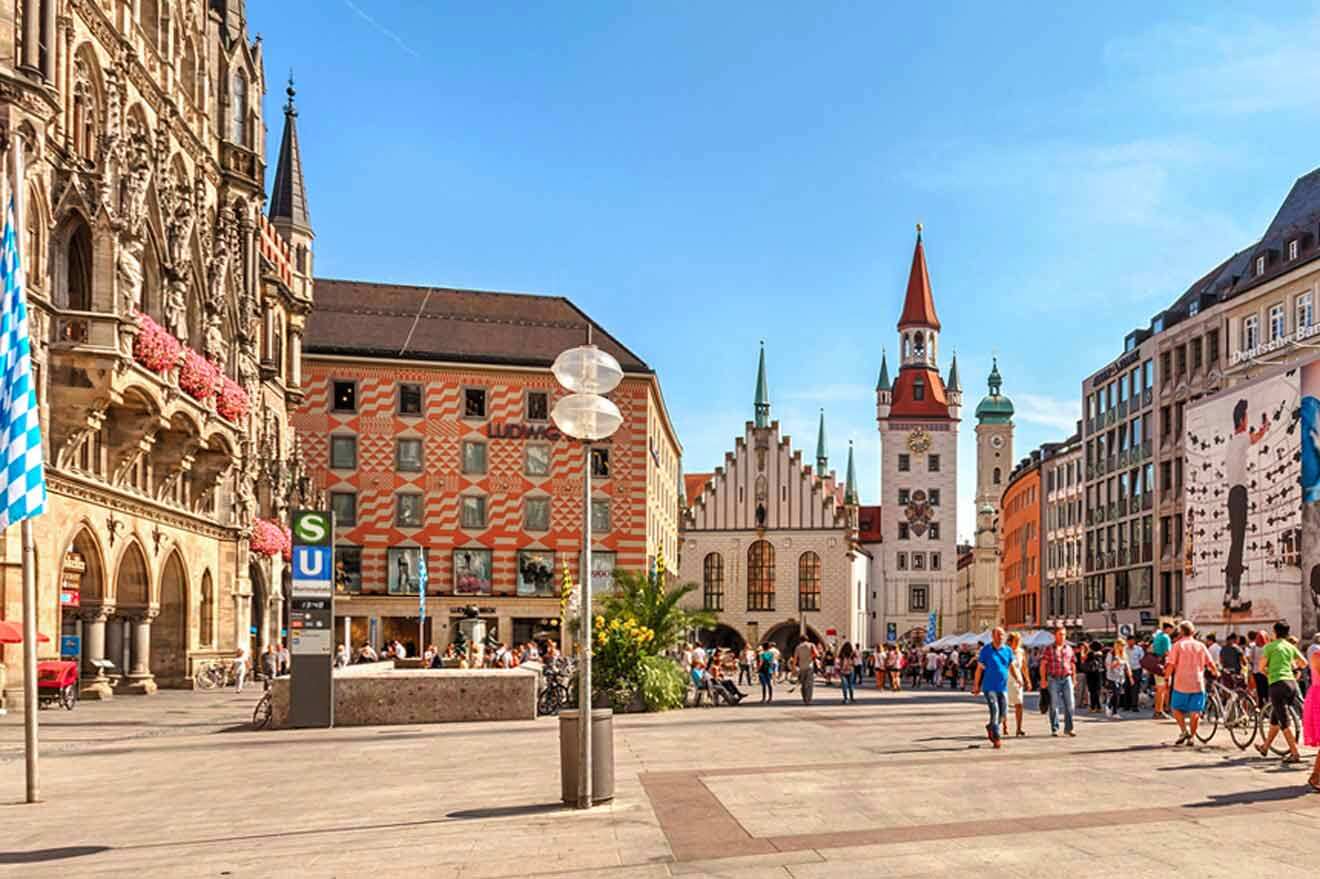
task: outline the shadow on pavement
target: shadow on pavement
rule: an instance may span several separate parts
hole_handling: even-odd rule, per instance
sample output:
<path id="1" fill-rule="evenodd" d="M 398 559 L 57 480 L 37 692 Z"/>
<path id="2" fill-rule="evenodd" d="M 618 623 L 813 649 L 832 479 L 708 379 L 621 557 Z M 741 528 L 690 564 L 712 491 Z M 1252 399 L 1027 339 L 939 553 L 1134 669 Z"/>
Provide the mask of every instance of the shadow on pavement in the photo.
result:
<path id="1" fill-rule="evenodd" d="M 568 806 L 562 803 L 520 805 L 479 809 L 461 810 L 448 813 L 445 817 L 458 820 L 472 820 L 533 815 L 569 810 Z"/>
<path id="2" fill-rule="evenodd" d="M 1227 794 L 1209 794 L 1209 801 L 1188 804 L 1186 808 L 1196 809 L 1215 808 L 1226 806 L 1278 801 L 1303 798 L 1309 796 L 1309 788 L 1304 784 Z"/>
<path id="3" fill-rule="evenodd" d="M 43 849 L 26 852 L 0 852 L 0 864 L 28 864 L 55 861 L 97 854 L 110 850 L 109 846 L 72 846 L 60 848 Z"/>

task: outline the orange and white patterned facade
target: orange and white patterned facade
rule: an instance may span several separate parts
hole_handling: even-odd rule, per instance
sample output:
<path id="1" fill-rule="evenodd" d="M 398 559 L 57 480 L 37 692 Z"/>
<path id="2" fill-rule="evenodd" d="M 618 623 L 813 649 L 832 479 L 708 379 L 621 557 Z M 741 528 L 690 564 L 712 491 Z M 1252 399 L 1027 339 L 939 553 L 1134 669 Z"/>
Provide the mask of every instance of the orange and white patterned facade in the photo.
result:
<path id="1" fill-rule="evenodd" d="M 304 353 L 305 402 L 295 415 L 313 477 L 329 494 L 337 518 L 336 541 L 342 588 L 336 604 L 341 633 L 347 617 L 353 646 L 395 640 L 418 643 L 417 553 L 424 550 L 427 570 L 427 643 L 443 645 L 453 640 L 452 626 L 465 606 L 475 603 L 498 639 L 510 643 L 557 635 L 563 569 L 580 583 L 586 451 L 582 443 L 561 435 L 547 416 L 563 393 L 547 366 L 524 367 Z M 624 418 L 614 437 L 591 446 L 594 589 L 608 588 L 612 569 L 647 570 L 658 554 L 677 556 L 679 446 L 665 411 L 655 373 L 628 372 L 611 396 Z"/>

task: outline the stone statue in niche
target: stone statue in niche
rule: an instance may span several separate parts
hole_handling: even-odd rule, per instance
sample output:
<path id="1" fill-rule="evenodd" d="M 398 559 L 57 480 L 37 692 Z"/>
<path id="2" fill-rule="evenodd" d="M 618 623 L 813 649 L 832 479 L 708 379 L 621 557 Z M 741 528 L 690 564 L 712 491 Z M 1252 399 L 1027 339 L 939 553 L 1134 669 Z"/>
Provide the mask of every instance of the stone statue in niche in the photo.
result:
<path id="1" fill-rule="evenodd" d="M 116 276 L 122 311 L 125 315 L 141 309 L 143 282 L 142 253 L 144 247 L 140 241 L 133 239 L 121 242 L 116 261 Z"/>
<path id="2" fill-rule="evenodd" d="M 164 311 L 164 316 L 166 327 L 176 338 L 187 344 L 190 337 L 187 319 L 187 312 L 186 281 L 180 278 L 176 278 L 169 281 L 165 292 Z"/>
<path id="3" fill-rule="evenodd" d="M 221 319 L 219 313 L 213 313 L 208 316 L 205 332 L 204 347 L 204 354 L 223 374 L 228 357 L 228 343 L 223 331 Z"/>

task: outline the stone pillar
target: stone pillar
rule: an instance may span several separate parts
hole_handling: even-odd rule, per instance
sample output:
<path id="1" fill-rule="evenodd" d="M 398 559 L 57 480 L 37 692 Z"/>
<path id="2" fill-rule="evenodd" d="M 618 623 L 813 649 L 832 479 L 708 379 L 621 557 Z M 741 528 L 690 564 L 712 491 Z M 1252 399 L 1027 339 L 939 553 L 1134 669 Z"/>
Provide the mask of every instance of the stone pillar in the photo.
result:
<path id="1" fill-rule="evenodd" d="M 136 694 L 149 695 L 156 693 L 158 689 L 149 667 L 150 635 L 151 624 L 157 613 L 157 610 L 145 610 L 132 617 L 131 662 L 127 683 L 127 690 Z"/>
<path id="2" fill-rule="evenodd" d="M 80 615 L 83 625 L 83 660 L 82 689 L 80 695 L 81 699 L 107 700 L 112 698 L 113 692 L 108 678 L 103 670 L 94 666 L 91 661 L 102 661 L 106 659 L 106 622 L 113 608 L 104 606 L 81 608 Z"/>
<path id="3" fill-rule="evenodd" d="M 270 604 L 270 623 L 271 639 L 274 644 L 282 644 L 285 640 L 282 635 L 283 623 L 283 609 L 284 603 L 282 595 L 277 595 L 272 597 Z"/>
<path id="4" fill-rule="evenodd" d="M 56 59 L 57 25 L 56 4 L 55 0 L 45 0 L 43 11 L 43 30 L 46 36 L 47 50 L 45 56 L 42 60 L 42 70 L 43 76 L 49 85 L 55 85 L 56 79 Z"/>
<path id="5" fill-rule="evenodd" d="M 40 74 L 39 59 L 39 50 L 41 19 L 39 0 L 22 0 L 23 29 L 21 53 L 21 66 L 26 73 Z"/>
<path id="6" fill-rule="evenodd" d="M 105 631 L 105 657 L 113 666 L 112 675 L 117 679 L 122 679 L 127 672 L 124 662 L 124 648 L 125 644 L 124 631 L 124 620 L 116 616 L 110 616 L 107 621 Z"/>

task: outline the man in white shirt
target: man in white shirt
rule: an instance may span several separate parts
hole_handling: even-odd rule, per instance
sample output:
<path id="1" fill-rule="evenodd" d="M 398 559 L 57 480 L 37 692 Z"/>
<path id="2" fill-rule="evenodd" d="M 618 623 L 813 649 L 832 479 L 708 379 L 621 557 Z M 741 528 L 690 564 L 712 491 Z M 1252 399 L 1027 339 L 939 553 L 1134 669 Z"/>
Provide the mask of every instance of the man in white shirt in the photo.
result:
<path id="1" fill-rule="evenodd" d="M 815 646 L 809 639 L 804 638 L 794 650 L 794 658 L 797 668 L 797 675 L 804 704 L 811 705 L 814 689 L 814 683 L 815 661 L 817 654 Z"/>
<path id="2" fill-rule="evenodd" d="M 1220 658 L 1222 647 L 1218 642 L 1215 635 L 1212 633 L 1207 635 L 1205 640 L 1208 651 L 1217 668 L 1220 663 Z"/>

